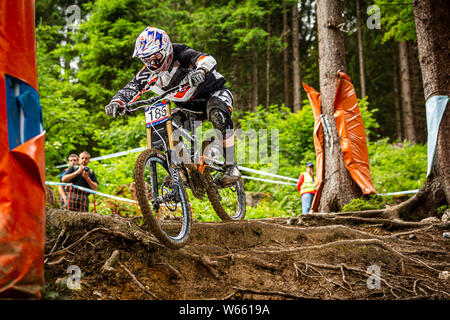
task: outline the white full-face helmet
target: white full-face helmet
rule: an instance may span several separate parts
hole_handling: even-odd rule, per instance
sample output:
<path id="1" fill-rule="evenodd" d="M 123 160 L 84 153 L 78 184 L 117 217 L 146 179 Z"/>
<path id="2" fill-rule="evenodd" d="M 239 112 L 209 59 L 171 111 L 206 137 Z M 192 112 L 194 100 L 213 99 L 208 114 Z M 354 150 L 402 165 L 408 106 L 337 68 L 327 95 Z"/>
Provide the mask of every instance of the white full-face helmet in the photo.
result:
<path id="1" fill-rule="evenodd" d="M 165 31 L 154 27 L 149 26 L 137 37 L 133 57 L 137 57 L 153 72 L 159 72 L 168 70 L 173 58 L 173 48 L 169 37 Z"/>

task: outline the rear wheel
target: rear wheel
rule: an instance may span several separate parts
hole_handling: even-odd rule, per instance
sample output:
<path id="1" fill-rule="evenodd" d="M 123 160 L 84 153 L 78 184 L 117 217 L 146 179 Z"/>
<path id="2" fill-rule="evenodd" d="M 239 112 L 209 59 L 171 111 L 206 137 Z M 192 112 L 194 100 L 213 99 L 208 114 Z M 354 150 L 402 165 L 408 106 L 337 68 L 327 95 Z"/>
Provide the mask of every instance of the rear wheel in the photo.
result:
<path id="1" fill-rule="evenodd" d="M 225 221 L 234 220 L 243 220 L 246 212 L 244 184 L 242 178 L 238 179 L 237 182 L 231 185 L 222 186 L 221 181 L 224 172 L 214 170 L 213 168 L 205 167 L 204 177 L 207 185 L 206 189 L 208 197 L 215 211 L 220 218 Z M 222 151 L 221 153 L 222 147 L 219 142 L 214 140 L 212 141 L 206 141 L 202 147 L 203 156 L 216 161 L 224 162 Z"/>
<path id="2" fill-rule="evenodd" d="M 208 197 L 215 211 L 220 218 L 225 221 L 234 220 L 243 220 L 245 216 L 246 210 L 245 200 L 244 185 L 242 178 L 241 178 L 234 184 L 223 188 L 220 184 L 220 180 L 223 173 L 206 169 L 204 175 L 208 185 L 207 190 Z"/>
<path id="3" fill-rule="evenodd" d="M 178 177 L 178 169 L 168 167 L 165 155 L 160 151 L 152 149 L 147 149 L 141 153 L 136 161 L 134 176 L 136 188 L 136 196 L 145 220 L 153 233 L 162 243 L 171 248 L 178 248 L 182 247 L 187 243 L 192 222 L 191 213 L 188 197 L 182 182 Z M 150 185 L 150 189 L 146 188 L 146 184 Z"/>

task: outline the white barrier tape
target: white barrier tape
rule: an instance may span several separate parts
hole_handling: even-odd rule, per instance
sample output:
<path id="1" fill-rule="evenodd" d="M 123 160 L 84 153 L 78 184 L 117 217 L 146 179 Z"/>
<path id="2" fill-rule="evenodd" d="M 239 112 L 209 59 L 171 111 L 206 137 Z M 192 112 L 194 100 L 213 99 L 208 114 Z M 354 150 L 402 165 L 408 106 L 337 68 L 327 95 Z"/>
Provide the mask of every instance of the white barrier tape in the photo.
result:
<path id="1" fill-rule="evenodd" d="M 243 178 L 247 179 L 260 181 L 272 183 L 281 184 L 296 186 L 296 184 L 281 181 L 277 181 L 271 180 L 258 178 L 246 176 L 240 176 Z"/>
<path id="2" fill-rule="evenodd" d="M 71 184 L 64 183 L 50 182 L 46 181 L 45 184 L 48 185 L 56 185 L 71 186 L 77 189 L 79 189 L 85 191 L 89 193 L 100 195 L 105 197 L 117 200 L 122 201 L 128 202 L 136 204 L 137 202 L 133 200 L 118 197 L 95 191 L 91 189 L 86 188 L 79 186 Z"/>
<path id="3" fill-rule="evenodd" d="M 414 194 L 418 192 L 420 190 L 418 189 L 414 190 L 403 191 L 387 193 L 383 193 L 377 194 L 381 196 L 396 195 L 401 195 Z"/>
<path id="4" fill-rule="evenodd" d="M 122 156 L 130 153 L 141 152 L 148 148 L 146 147 L 140 147 L 142 148 L 137 148 L 125 151 L 123 151 L 107 155 L 103 156 L 97 157 L 90 159 L 90 161 L 95 161 L 107 159 Z M 56 166 L 56 168 L 68 167 L 69 165 L 67 164 L 62 165 Z"/>
<path id="5" fill-rule="evenodd" d="M 293 181 L 297 182 L 297 179 L 274 174 L 257 170 L 249 168 L 244 167 L 242 166 L 238 166 L 239 170 L 258 174 L 263 175 L 274 177 L 291 181 Z"/>
<path id="6" fill-rule="evenodd" d="M 109 198 L 116 200 L 123 201 L 135 204 L 137 204 L 137 201 L 132 200 L 115 196 L 114 196 L 99 192 L 76 185 L 66 183 L 50 182 L 46 181 L 45 184 L 48 185 L 53 185 L 58 186 L 56 185 L 70 186 L 74 187 L 74 188 L 82 190 L 87 192 L 90 193 L 103 196 Z M 162 206 L 168 207 L 168 205 L 164 203 Z M 188 203 L 192 206 L 191 202 Z"/>
<path id="7" fill-rule="evenodd" d="M 414 193 L 416 193 L 420 190 L 418 189 L 414 189 L 416 190 L 411 190 L 395 192 L 385 193 L 380 193 L 377 195 L 381 196 L 398 195 L 416 194 Z M 270 180 L 246 176 L 242 176 L 242 178 L 250 179 L 251 180 L 255 180 L 272 183 L 280 184 L 291 185 L 296 186 L 296 184 L 279 181 Z"/>

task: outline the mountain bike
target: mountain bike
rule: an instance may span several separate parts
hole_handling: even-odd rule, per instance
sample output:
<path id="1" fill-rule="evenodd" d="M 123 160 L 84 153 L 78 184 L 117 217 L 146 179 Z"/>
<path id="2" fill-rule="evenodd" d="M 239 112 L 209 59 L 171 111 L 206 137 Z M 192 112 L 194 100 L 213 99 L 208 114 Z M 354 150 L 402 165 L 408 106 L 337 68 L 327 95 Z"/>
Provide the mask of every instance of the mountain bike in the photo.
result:
<path id="1" fill-rule="evenodd" d="M 192 194 L 199 199 L 203 199 L 206 192 L 214 210 L 221 220 L 243 220 L 246 212 L 244 186 L 242 178 L 231 185 L 224 185 L 221 181 L 225 165 L 221 144 L 214 139 L 204 140 L 200 151 L 194 127 L 195 121 L 198 117 L 198 112 L 178 107 L 179 112 L 183 112 L 187 119 L 181 126 L 173 121 L 171 109 L 166 97 L 171 94 L 184 89 L 181 85 L 168 90 L 163 94 L 147 100 L 132 102 L 125 106 L 126 113 L 132 113 L 141 109 L 145 110 L 147 142 L 147 149 L 140 153 L 135 163 L 134 174 L 136 197 L 145 222 L 153 233 L 162 243 L 171 248 L 181 248 L 187 243 L 192 223 L 192 210 L 186 189 L 190 189 Z M 175 126 L 177 137 L 173 136 Z"/>

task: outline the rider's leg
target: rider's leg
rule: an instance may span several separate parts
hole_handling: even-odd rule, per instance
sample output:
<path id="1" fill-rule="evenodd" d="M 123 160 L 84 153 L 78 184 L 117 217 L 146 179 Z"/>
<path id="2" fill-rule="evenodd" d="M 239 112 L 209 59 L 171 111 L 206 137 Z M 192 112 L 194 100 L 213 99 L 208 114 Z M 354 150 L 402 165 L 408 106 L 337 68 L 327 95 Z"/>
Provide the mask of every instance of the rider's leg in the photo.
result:
<path id="1" fill-rule="evenodd" d="M 225 164 L 231 164 L 235 163 L 234 146 L 234 135 L 233 124 L 229 114 L 225 113 L 221 110 L 217 108 L 213 108 L 210 113 L 210 120 L 213 124 L 214 128 L 219 133 L 218 135 L 222 141 L 223 152 L 225 159 Z"/>
<path id="2" fill-rule="evenodd" d="M 236 181 L 241 177 L 235 161 L 234 132 L 233 127 L 233 123 L 231 119 L 232 101 L 232 96 L 228 89 L 217 91 L 209 100 L 207 106 L 207 114 L 208 118 L 212 123 L 215 129 L 219 132 L 222 139 L 222 143 L 225 160 L 225 172 L 221 182 L 228 184 Z"/>

